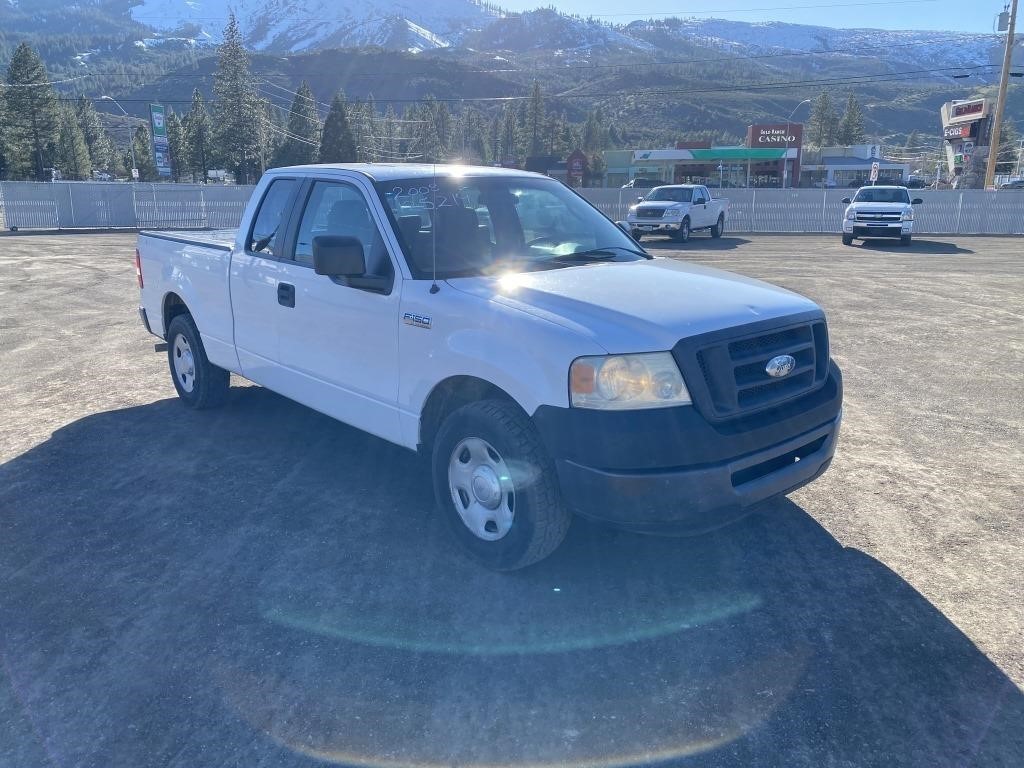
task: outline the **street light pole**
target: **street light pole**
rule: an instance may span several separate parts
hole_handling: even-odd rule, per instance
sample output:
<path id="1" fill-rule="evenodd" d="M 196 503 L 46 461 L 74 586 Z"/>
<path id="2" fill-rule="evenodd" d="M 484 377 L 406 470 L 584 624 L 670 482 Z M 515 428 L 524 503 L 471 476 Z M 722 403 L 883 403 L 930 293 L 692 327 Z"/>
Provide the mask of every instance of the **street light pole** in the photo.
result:
<path id="1" fill-rule="evenodd" d="M 811 103 L 811 99 L 805 99 L 796 105 L 787 119 L 785 137 L 785 151 L 783 167 L 783 180 L 782 187 L 784 190 L 787 186 L 789 161 L 788 154 L 789 145 L 790 124 L 795 113 L 802 105 Z"/>
<path id="2" fill-rule="evenodd" d="M 132 164 L 131 175 L 133 180 L 137 180 L 138 170 L 134 149 L 134 133 L 129 127 L 129 147 Z M 100 100 L 112 101 L 119 109 L 125 117 L 131 117 L 117 100 L 108 95 L 103 95 Z"/>
<path id="3" fill-rule="evenodd" d="M 1014 43 L 1015 24 L 1018 5 L 1018 0 L 1012 0 L 1003 63 L 1000 80 L 995 113 L 990 134 L 989 151 L 984 184 L 986 189 L 994 185 L 994 181 L 1000 137 L 1001 125 L 1003 118 Z"/>

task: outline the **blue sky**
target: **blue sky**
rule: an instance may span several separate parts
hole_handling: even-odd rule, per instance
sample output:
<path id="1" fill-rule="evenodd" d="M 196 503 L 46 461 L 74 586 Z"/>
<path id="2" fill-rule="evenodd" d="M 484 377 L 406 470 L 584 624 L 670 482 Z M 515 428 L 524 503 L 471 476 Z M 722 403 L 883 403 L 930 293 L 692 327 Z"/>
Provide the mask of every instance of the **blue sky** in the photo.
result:
<path id="1" fill-rule="evenodd" d="M 598 16 L 610 22 L 627 22 L 635 19 L 662 16 L 687 16 L 724 18 L 745 21 L 781 21 L 837 27 L 865 27 L 891 29 L 918 29 L 975 32 L 993 32 L 994 18 L 1002 9 L 1004 0 L 982 0 L 978 3 L 959 0 L 763 0 L 637 0 L 626 3 L 616 0 L 498 0 L 500 5 L 510 10 L 525 10 L 552 4 L 562 12 Z"/>

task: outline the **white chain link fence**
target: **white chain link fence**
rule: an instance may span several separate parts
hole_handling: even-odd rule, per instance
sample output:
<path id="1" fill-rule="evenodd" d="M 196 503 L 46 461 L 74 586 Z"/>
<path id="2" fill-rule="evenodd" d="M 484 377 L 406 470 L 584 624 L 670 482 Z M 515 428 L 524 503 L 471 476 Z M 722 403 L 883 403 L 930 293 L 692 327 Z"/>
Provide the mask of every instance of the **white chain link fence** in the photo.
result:
<path id="1" fill-rule="evenodd" d="M 79 229 L 102 228 L 155 229 L 216 229 L 237 227 L 252 190 L 251 186 L 214 186 L 186 184 L 140 184 L 72 182 L 39 183 L 27 182 L 1 182 L 0 187 L 0 222 L 4 229 Z"/>
<path id="2" fill-rule="evenodd" d="M 253 187 L 179 184 L 157 184 L 0 182 L 0 226 L 4 229 L 73 229 L 86 228 L 218 229 L 237 227 Z M 854 190 L 782 189 L 726 189 L 722 194 L 730 199 L 727 230 L 748 233 L 839 233 L 844 207 L 840 200 L 853 194 Z M 916 207 L 916 234 L 1024 234 L 1024 190 L 985 191 L 981 190 L 912 190 L 924 203 Z M 637 191 L 630 189 L 583 189 L 582 194 L 614 220 L 624 219 L 630 205 L 636 203 Z"/>

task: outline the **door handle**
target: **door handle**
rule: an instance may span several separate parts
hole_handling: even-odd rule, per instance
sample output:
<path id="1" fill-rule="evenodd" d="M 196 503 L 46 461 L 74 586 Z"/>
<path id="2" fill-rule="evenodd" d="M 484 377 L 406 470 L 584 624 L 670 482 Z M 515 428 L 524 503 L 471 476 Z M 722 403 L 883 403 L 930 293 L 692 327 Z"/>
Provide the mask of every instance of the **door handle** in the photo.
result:
<path id="1" fill-rule="evenodd" d="M 282 282 L 277 284 L 277 299 L 279 304 L 286 307 L 295 307 L 295 290 L 294 285 Z"/>

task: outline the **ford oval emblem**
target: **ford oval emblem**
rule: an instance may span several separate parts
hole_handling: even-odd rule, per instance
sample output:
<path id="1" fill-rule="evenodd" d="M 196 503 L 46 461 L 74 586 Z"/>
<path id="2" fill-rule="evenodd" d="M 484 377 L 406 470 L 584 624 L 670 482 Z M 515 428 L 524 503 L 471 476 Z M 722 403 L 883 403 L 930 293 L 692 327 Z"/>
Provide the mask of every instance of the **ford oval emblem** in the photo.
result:
<path id="1" fill-rule="evenodd" d="M 774 378 L 781 378 L 786 376 L 796 367 L 796 361 L 794 357 L 790 355 L 779 355 L 768 361 L 765 368 L 765 372 L 770 376 Z"/>

